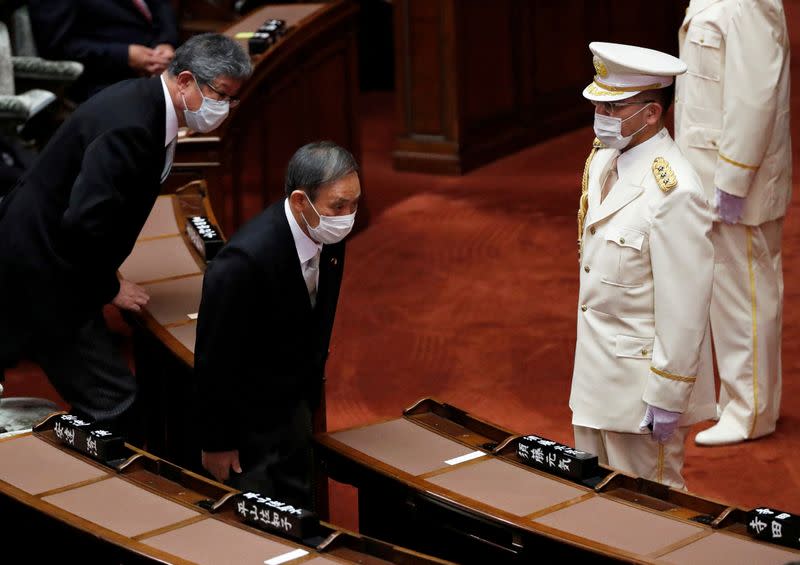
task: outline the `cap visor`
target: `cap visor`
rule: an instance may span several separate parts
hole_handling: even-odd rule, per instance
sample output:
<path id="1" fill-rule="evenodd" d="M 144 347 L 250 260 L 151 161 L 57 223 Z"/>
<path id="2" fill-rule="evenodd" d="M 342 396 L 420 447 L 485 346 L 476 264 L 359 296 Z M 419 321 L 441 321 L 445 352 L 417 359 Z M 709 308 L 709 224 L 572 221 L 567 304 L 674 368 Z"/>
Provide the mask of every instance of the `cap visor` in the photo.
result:
<path id="1" fill-rule="evenodd" d="M 583 91 L 583 97 L 592 101 L 603 101 L 610 102 L 622 100 L 632 97 L 639 93 L 639 91 L 624 91 L 608 90 L 599 86 L 595 82 L 591 82 Z"/>

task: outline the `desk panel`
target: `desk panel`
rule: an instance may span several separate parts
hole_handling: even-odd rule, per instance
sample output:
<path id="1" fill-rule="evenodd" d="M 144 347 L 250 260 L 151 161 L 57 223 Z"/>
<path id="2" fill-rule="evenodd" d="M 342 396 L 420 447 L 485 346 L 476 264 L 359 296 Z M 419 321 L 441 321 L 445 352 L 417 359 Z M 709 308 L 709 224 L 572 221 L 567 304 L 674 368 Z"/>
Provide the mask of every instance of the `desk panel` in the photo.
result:
<path id="1" fill-rule="evenodd" d="M 398 419 L 363 428 L 344 431 L 331 434 L 332 438 L 375 459 L 409 474 L 417 476 L 447 467 L 445 461 L 468 454 L 475 450 L 439 435 L 404 419 Z"/>
<path id="2" fill-rule="evenodd" d="M 295 546 L 278 542 L 247 530 L 210 518 L 158 535 L 142 539 L 143 543 L 200 565 L 214 565 L 222 563 L 230 563 L 240 565 L 263 565 L 264 561 L 294 550 Z"/>
<path id="3" fill-rule="evenodd" d="M 167 235 L 180 233 L 184 227 L 177 224 L 172 198 L 157 198 L 155 203 L 138 237 L 140 239 L 144 238 L 161 237 Z"/>
<path id="4" fill-rule="evenodd" d="M 197 324 L 195 320 L 189 323 L 184 325 L 168 328 L 168 332 L 177 339 L 179 343 L 187 349 L 193 356 L 194 353 L 196 336 Z"/>
<path id="5" fill-rule="evenodd" d="M 74 457 L 40 439 L 33 436 L 24 436 L 11 440 L 0 442 L 0 480 L 5 482 L 29 494 L 37 494 L 64 487 L 68 485 L 109 475 L 104 470 Z M 57 474 L 52 471 L 58 469 Z"/>
<path id="6" fill-rule="evenodd" d="M 176 323 L 184 323 L 190 320 L 187 314 L 197 314 L 201 299 L 203 276 L 199 271 L 197 275 L 178 279 L 163 281 L 143 286 L 150 296 L 150 300 L 146 307 L 147 311 L 159 324 L 164 325 Z"/>
<path id="7" fill-rule="evenodd" d="M 200 267 L 181 236 L 176 236 L 151 240 L 139 240 L 131 253 L 119 270 L 124 278 L 136 283 L 154 281 L 191 274 L 201 273 Z"/>
<path id="8" fill-rule="evenodd" d="M 726 565 L 783 565 L 800 562 L 800 557 L 797 553 L 774 546 L 722 533 L 715 533 L 707 537 L 703 538 L 660 557 L 658 563 L 681 565 L 694 565 L 700 563 L 718 563 Z"/>
<path id="9" fill-rule="evenodd" d="M 586 494 L 591 491 L 567 484 L 554 479 L 532 473 L 528 470 L 497 459 L 492 459 L 467 465 L 427 479 L 429 482 L 483 503 L 518 516 L 528 515 L 546 508 Z"/>
<path id="10" fill-rule="evenodd" d="M 200 515 L 199 513 L 116 477 L 108 479 L 53 495 L 44 497 L 44 501 L 119 534 L 130 537 L 135 536 L 186 520 Z"/>
<path id="11" fill-rule="evenodd" d="M 535 519 L 534 522 L 605 545 L 635 554 L 646 555 L 681 541 L 686 540 L 705 531 L 702 526 L 680 521 L 622 503 L 596 496 L 590 499 Z"/>

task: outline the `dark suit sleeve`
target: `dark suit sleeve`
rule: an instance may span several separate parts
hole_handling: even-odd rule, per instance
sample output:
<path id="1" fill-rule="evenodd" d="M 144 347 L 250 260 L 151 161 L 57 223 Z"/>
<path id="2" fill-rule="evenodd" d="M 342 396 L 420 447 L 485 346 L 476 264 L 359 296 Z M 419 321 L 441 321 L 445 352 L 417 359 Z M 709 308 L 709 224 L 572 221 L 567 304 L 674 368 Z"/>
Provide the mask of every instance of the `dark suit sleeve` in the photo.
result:
<path id="1" fill-rule="evenodd" d="M 176 17 L 170 1 L 168 0 L 150 0 L 148 3 L 151 9 L 153 16 L 153 25 L 155 29 L 155 39 L 153 47 L 156 45 L 165 43 L 177 47 L 179 43 Z"/>
<path id="2" fill-rule="evenodd" d="M 242 382 L 242 376 L 250 371 L 245 366 L 250 358 L 251 326 L 246 318 L 252 306 L 249 301 L 260 295 L 255 280 L 255 270 L 250 259 L 236 250 L 228 249 L 214 260 L 209 266 L 204 277 L 202 299 L 199 313 L 195 352 L 195 375 L 199 411 L 198 424 L 201 434 L 201 445 L 204 451 L 226 451 L 236 449 L 243 423 L 239 412 L 248 383 Z"/>
<path id="3" fill-rule="evenodd" d="M 86 38 L 76 36 L 77 20 L 77 3 L 73 0 L 30 0 L 28 7 L 37 48 L 45 58 L 78 60 L 90 65 L 98 71 L 118 72 L 119 68 L 128 66 L 128 43 Z"/>
<path id="4" fill-rule="evenodd" d="M 94 140 L 84 153 L 80 171 L 71 189 L 68 204 L 61 221 L 67 249 L 75 270 L 88 279 L 87 283 L 97 288 L 95 293 L 107 303 L 118 293 L 119 286 L 115 273 L 124 256 L 120 257 L 120 243 L 116 236 L 120 225 L 127 221 L 128 208 L 138 196 L 137 192 L 144 189 L 142 171 L 156 159 L 158 145 L 149 132 L 141 127 L 108 131 Z"/>

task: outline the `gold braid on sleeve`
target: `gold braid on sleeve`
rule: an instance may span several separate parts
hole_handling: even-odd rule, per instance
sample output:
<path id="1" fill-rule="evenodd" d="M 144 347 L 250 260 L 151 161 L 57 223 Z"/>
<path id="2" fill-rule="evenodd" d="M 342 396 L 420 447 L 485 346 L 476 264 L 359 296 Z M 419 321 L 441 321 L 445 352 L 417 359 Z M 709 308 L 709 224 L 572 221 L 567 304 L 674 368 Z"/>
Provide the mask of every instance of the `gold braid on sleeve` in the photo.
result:
<path id="1" fill-rule="evenodd" d="M 596 137 L 592 144 L 592 148 L 586 160 L 582 177 L 580 201 L 577 216 L 578 238 L 577 237 L 578 249 L 578 260 L 580 263 L 582 248 L 582 241 L 585 219 L 588 207 L 588 195 L 589 173 L 590 165 L 597 150 L 605 146 Z"/>

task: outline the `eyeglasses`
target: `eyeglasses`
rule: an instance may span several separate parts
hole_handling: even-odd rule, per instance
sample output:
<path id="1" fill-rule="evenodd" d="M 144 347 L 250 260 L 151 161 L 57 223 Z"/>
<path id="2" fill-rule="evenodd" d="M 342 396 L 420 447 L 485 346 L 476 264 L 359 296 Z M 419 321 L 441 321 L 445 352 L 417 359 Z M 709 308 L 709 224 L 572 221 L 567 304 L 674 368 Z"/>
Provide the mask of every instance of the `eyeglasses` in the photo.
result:
<path id="1" fill-rule="evenodd" d="M 595 108 L 599 108 L 608 114 L 613 114 L 623 107 L 628 106 L 641 105 L 658 102 L 655 100 L 641 100 L 643 101 L 627 102 L 610 102 L 592 101 L 592 103 Z"/>
<path id="2" fill-rule="evenodd" d="M 235 96 L 229 96 L 224 93 L 220 91 L 209 82 L 204 84 L 207 86 L 220 97 L 219 101 L 227 102 L 231 108 L 238 106 L 240 102 L 239 98 Z"/>

